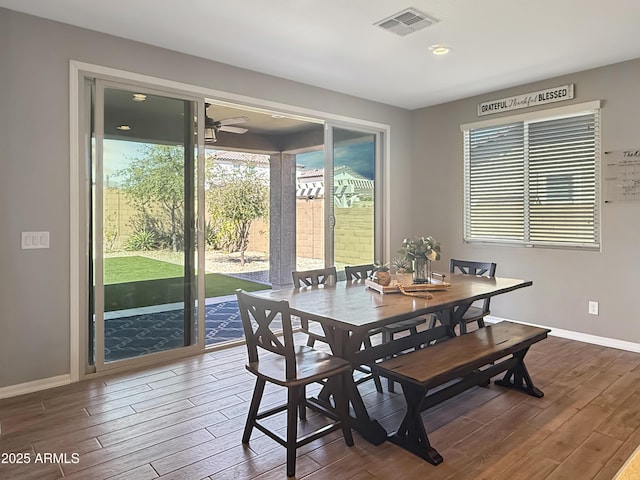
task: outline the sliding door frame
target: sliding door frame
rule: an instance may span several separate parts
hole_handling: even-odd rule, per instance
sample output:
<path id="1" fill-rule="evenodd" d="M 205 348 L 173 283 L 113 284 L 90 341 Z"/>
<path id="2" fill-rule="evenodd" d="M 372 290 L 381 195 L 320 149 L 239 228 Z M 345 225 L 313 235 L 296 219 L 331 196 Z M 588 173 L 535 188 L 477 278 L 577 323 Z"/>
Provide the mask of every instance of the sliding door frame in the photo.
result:
<path id="1" fill-rule="evenodd" d="M 97 372 L 111 370 L 129 364 L 148 363 L 148 358 L 172 357 L 178 349 L 203 347 L 194 340 L 200 342 L 204 334 L 204 329 L 197 335 L 193 325 L 200 327 L 204 322 L 204 309 L 197 310 L 198 319 L 194 319 L 195 305 L 204 303 L 204 297 L 200 298 L 195 291 L 197 285 L 204 282 L 204 270 L 195 268 L 193 260 L 196 256 L 196 248 L 203 251 L 198 253 L 197 258 L 203 256 L 204 246 L 194 238 L 196 200 L 203 196 L 196 194 L 199 187 L 194 184 L 197 162 L 193 151 L 200 152 L 194 139 L 202 137 L 193 134 L 193 119 L 198 110 L 204 110 L 204 102 L 201 98 L 174 92 L 163 91 L 140 84 L 127 83 L 95 78 L 93 91 L 95 96 L 94 101 L 93 130 L 95 151 L 89 164 L 93 194 L 88 192 L 93 200 L 88 207 L 94 223 L 89 240 L 94 246 L 89 245 L 89 263 L 93 263 L 94 279 L 88 278 L 89 284 L 93 283 L 93 310 L 86 311 L 90 322 L 92 312 L 95 322 L 95 362 L 92 367 L 90 361 L 86 368 Z M 185 108 L 183 119 L 183 146 L 184 221 L 182 225 L 184 242 L 183 263 L 183 331 L 184 341 L 182 346 L 155 353 L 130 357 L 110 362 L 105 362 L 104 245 L 103 228 L 99 228 L 104 224 L 104 184 L 103 179 L 105 128 L 104 122 L 105 112 L 105 93 L 108 89 L 126 92 L 134 92 L 161 97 L 182 102 Z M 90 329 L 86 344 L 92 344 L 91 335 Z M 204 181 L 198 176 L 198 183 L 204 185 Z M 194 110 L 194 104 L 201 107 Z M 200 272 L 197 279 L 196 271 Z M 195 126 L 201 123 L 196 121 Z"/>
<path id="2" fill-rule="evenodd" d="M 86 195 L 91 182 L 87 174 L 86 101 L 84 83 L 85 77 L 96 78 L 129 84 L 139 84 L 164 93 L 211 99 L 227 103 L 318 119 L 336 126 L 357 130 L 370 129 L 378 133 L 376 142 L 381 153 L 377 159 L 382 166 L 376 174 L 376 186 L 380 198 L 376 205 L 376 233 L 381 238 L 376 244 L 376 255 L 386 259 L 390 253 L 390 233 L 387 227 L 390 209 L 389 200 L 389 185 L 390 131 L 389 125 L 271 101 L 222 91 L 94 64 L 70 60 L 69 104 L 70 110 L 70 285 L 69 309 L 70 313 L 70 381 L 75 382 L 100 373 L 87 368 L 87 340 L 86 313 L 89 307 L 86 288 L 89 283 L 87 264 L 88 213 L 86 209 Z M 204 321 L 199 318 L 198 323 L 199 332 L 197 345 L 180 349 L 178 353 L 162 352 L 139 360 L 139 364 L 154 362 L 167 358 L 175 358 L 209 350 L 204 345 Z M 204 114 L 201 108 L 198 112 L 198 159 L 197 166 L 199 183 L 204 177 Z M 197 215 L 197 237 L 199 245 L 204 245 L 204 215 Z M 198 298 L 204 298 L 205 288 L 204 282 L 198 281 Z M 198 212 L 204 212 L 204 196 L 198 195 Z M 198 255 L 198 270 L 204 273 L 204 255 Z M 121 369 L 131 369 L 131 364 L 123 365 Z"/>

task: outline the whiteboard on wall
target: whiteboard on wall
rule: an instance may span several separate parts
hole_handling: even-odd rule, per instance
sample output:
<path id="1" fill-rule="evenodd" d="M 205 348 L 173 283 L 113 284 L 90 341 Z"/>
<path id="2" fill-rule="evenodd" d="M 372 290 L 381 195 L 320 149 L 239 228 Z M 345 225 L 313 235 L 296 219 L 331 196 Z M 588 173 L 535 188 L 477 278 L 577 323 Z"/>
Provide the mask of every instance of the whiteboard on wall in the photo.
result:
<path id="1" fill-rule="evenodd" d="M 640 148 L 636 149 L 605 152 L 604 159 L 604 195 L 605 202 L 636 202 L 640 201 Z"/>

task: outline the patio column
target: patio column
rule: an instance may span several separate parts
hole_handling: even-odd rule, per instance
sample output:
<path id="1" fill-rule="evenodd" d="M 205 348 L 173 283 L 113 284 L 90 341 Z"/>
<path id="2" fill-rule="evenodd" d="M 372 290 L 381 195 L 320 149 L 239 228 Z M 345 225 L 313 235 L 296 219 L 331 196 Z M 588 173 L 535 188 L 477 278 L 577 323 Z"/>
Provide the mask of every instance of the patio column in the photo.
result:
<path id="1" fill-rule="evenodd" d="M 292 154 L 279 153 L 270 156 L 270 279 L 273 289 L 284 288 L 290 288 L 292 284 L 292 273 L 296 266 L 296 156 Z"/>

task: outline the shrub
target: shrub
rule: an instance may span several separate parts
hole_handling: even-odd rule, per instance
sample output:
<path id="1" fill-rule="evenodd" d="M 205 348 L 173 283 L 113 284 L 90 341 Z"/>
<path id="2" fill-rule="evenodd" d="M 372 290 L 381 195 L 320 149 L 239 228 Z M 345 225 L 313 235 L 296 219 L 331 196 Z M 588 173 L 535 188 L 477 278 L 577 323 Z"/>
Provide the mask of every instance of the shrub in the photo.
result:
<path id="1" fill-rule="evenodd" d="M 217 234 L 216 230 L 211 223 L 212 222 L 208 222 L 205 226 L 205 242 L 206 246 L 213 249 L 217 249 Z"/>
<path id="2" fill-rule="evenodd" d="M 143 230 L 139 230 L 133 232 L 126 241 L 124 248 L 127 251 L 145 251 L 156 250 L 159 246 L 159 244 L 156 235 L 153 231 Z"/>

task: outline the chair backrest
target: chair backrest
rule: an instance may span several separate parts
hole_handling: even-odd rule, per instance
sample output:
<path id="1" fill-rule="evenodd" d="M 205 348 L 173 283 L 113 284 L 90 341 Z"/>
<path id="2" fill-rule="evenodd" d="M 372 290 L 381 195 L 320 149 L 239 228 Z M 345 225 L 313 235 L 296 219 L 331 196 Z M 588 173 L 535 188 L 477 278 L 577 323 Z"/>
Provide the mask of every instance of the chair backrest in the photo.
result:
<path id="1" fill-rule="evenodd" d="M 457 270 L 459 273 L 491 277 L 495 277 L 496 263 L 486 262 L 466 261 L 464 260 L 450 259 L 450 272 L 455 274 Z"/>
<path id="2" fill-rule="evenodd" d="M 490 262 L 481 262 L 452 259 L 450 261 L 450 273 L 460 273 L 490 277 L 495 277 L 495 273 L 497 264 Z M 490 304 L 490 298 L 484 299 L 482 308 L 483 312 L 489 312 Z"/>
<path id="3" fill-rule="evenodd" d="M 373 264 L 367 264 L 365 265 L 347 266 L 346 265 L 344 269 L 347 281 L 359 280 L 363 280 L 369 277 L 373 272 L 374 268 L 375 268 Z"/>
<path id="4" fill-rule="evenodd" d="M 241 290 L 236 290 L 236 294 L 247 347 L 249 362 L 253 363 L 258 361 L 259 352 L 258 347 L 278 355 L 285 357 L 286 369 L 286 379 L 294 379 L 297 372 L 290 310 L 287 300 L 275 301 L 260 297 Z M 283 336 L 279 336 L 275 333 L 280 330 L 280 322 Z"/>
<path id="5" fill-rule="evenodd" d="M 306 286 L 315 286 L 325 284 L 334 285 L 337 280 L 337 274 L 335 266 L 320 269 L 301 271 L 296 271 L 292 272 L 294 287 L 298 288 Z"/>

